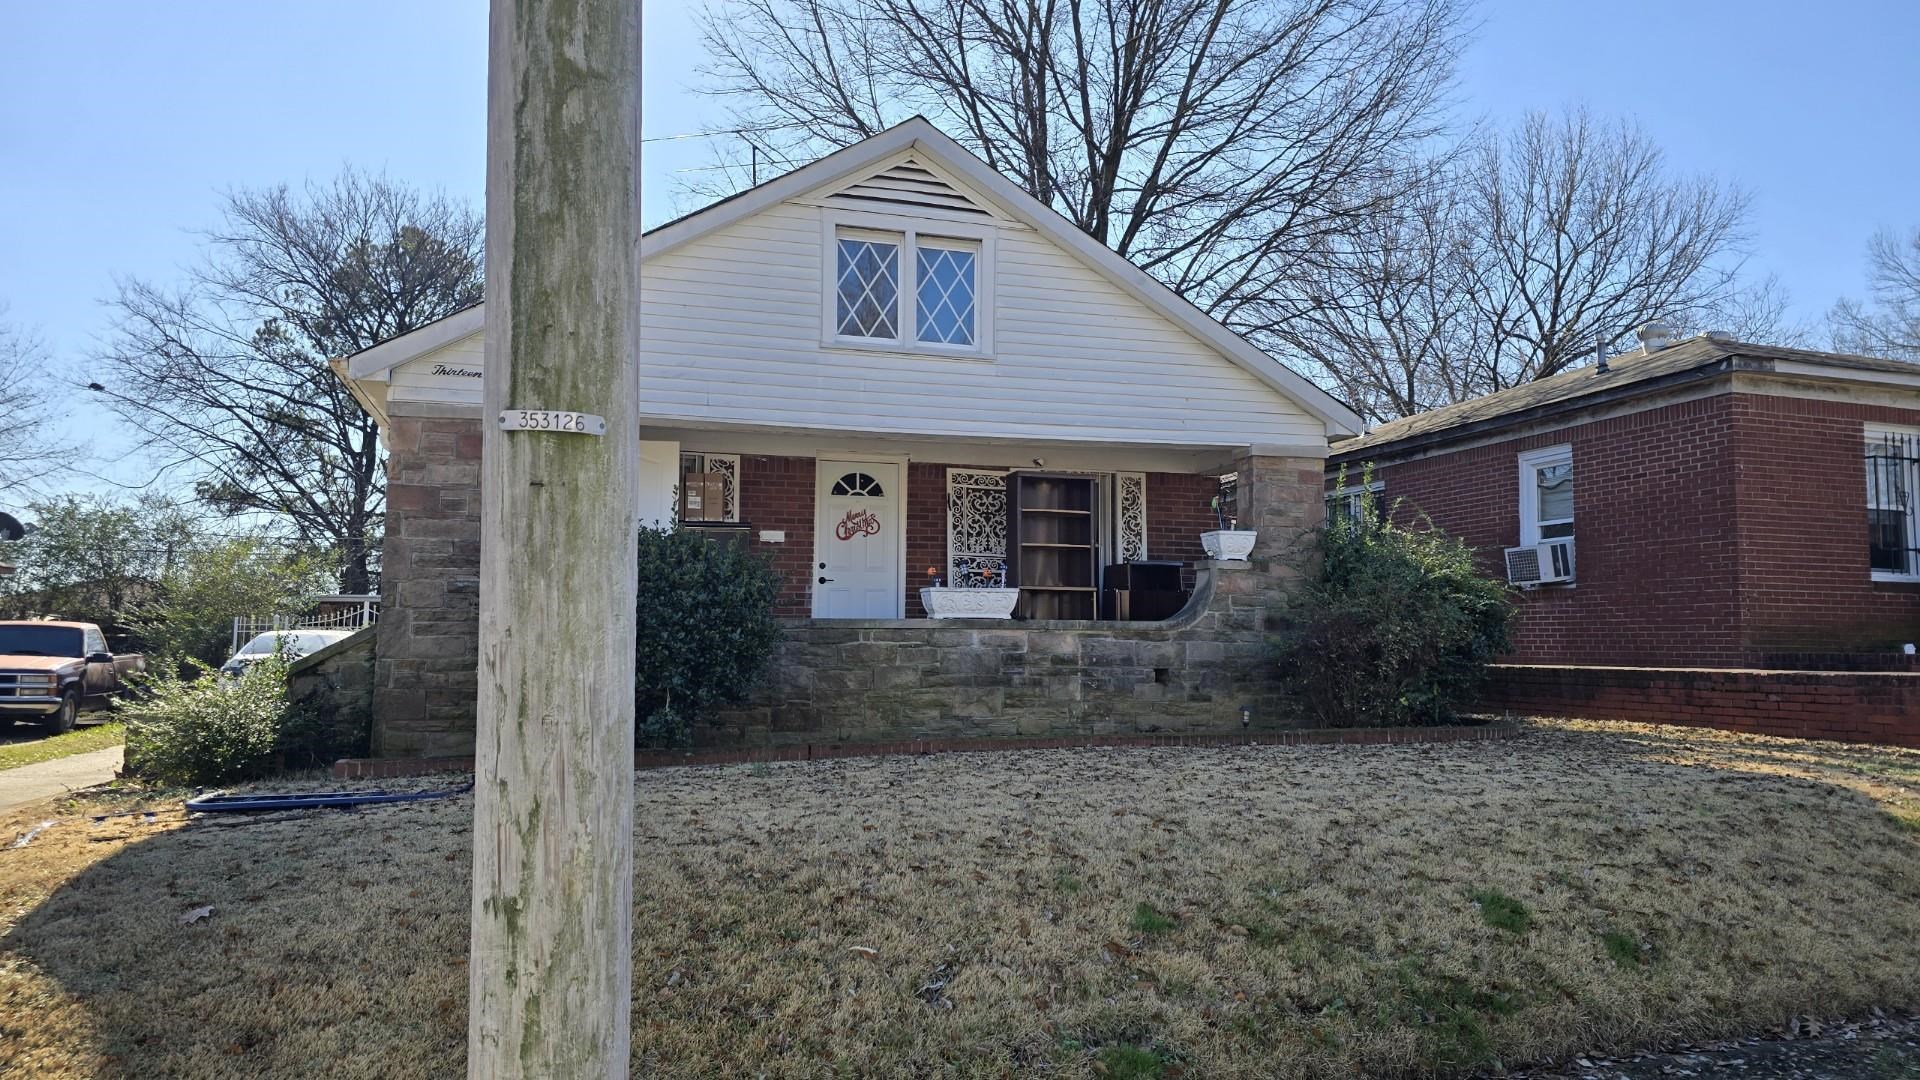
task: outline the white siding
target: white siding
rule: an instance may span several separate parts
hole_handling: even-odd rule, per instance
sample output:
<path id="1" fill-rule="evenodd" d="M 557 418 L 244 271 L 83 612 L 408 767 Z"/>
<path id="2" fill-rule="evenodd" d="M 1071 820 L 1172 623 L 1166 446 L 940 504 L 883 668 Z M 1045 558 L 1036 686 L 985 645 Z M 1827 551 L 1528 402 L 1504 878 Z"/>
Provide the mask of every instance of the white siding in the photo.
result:
<path id="1" fill-rule="evenodd" d="M 823 346 L 822 209 L 788 202 L 645 263 L 643 273 L 641 412 L 654 425 L 740 424 L 931 436 L 1220 446 L 1323 443 L 1325 426 L 1299 406 L 1159 315 L 1147 310 L 1069 254 L 1024 227 L 997 232 L 992 359 Z M 480 370 L 483 340 L 476 334 L 394 369 L 389 400 L 480 405 L 480 380 L 435 372 L 441 369 Z"/>
<path id="2" fill-rule="evenodd" d="M 389 402 L 421 402 L 479 406 L 483 404 L 481 378 L 453 372 L 481 372 L 484 358 L 483 335 L 477 333 L 394 368 L 391 374 L 387 398 Z"/>
<path id="3" fill-rule="evenodd" d="M 822 346 L 822 225 L 816 207 L 785 203 L 647 262 L 642 270 L 642 411 L 659 418 L 937 435 L 1225 445 L 1320 442 L 1325 426 L 1297 405 L 1157 314 L 1148 311 L 1073 257 L 1027 229 L 1003 229 L 998 236 L 992 360 Z"/>

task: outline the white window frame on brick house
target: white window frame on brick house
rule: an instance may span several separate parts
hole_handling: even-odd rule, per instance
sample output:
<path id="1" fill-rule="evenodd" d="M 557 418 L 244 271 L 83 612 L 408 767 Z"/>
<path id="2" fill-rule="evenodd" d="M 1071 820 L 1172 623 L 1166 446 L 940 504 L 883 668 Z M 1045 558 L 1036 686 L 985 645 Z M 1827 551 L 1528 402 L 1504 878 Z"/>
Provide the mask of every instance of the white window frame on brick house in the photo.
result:
<path id="1" fill-rule="evenodd" d="M 1375 518 L 1385 518 L 1384 480 L 1374 480 L 1361 485 L 1346 484 L 1325 492 L 1323 499 L 1325 509 L 1324 524 L 1331 526 L 1338 518 L 1350 521 L 1355 519 L 1366 496 L 1372 496 Z"/>
<path id="2" fill-rule="evenodd" d="M 827 211 L 822 213 L 822 346 L 826 348 L 912 353 L 966 360 L 993 360 L 996 225 L 845 211 Z M 892 336 L 865 336 L 840 333 L 840 239 L 894 244 L 896 248 L 893 332 Z M 919 269 L 921 251 L 931 252 L 956 250 L 970 252 L 973 258 L 973 341 L 969 345 L 922 339 Z"/>
<path id="3" fill-rule="evenodd" d="M 1863 447 L 1866 487 L 1864 495 L 1869 527 L 1876 511 L 1897 513 L 1904 532 L 1905 571 L 1874 567 L 1869 560 L 1871 579 L 1875 581 L 1900 582 L 1920 582 L 1920 556 L 1914 549 L 1920 546 L 1920 474 L 1920 429 L 1891 425 L 1874 424 L 1865 426 Z"/>
<path id="4" fill-rule="evenodd" d="M 1575 517 L 1571 515 L 1544 520 L 1540 518 L 1539 473 L 1544 469 L 1563 465 L 1572 470 L 1574 464 L 1571 444 L 1562 444 L 1521 453 L 1518 458 L 1519 510 L 1519 545 L 1523 547 L 1536 545 L 1548 539 L 1569 538 L 1574 536 Z M 1542 536 L 1543 530 L 1562 526 L 1565 531 L 1556 531 L 1554 536 Z M 1577 484 L 1577 473 L 1569 481 Z"/>

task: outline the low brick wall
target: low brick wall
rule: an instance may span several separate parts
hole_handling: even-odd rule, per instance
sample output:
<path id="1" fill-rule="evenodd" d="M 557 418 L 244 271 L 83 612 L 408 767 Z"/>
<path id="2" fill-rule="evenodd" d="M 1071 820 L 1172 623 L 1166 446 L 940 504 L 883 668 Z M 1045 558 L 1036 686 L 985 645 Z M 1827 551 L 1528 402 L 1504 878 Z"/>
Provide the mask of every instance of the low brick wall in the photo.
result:
<path id="1" fill-rule="evenodd" d="M 741 748 L 692 752 L 637 751 L 635 769 L 945 753 L 1097 748 L 1350 745 L 1396 745 L 1494 741 L 1519 737 L 1525 729 L 1512 723 L 1469 726 L 1389 728 L 1320 729 L 1207 735 L 1147 735 L 989 740 L 977 739 L 923 740 L 883 743 L 805 743 L 766 748 Z M 387 779 L 474 771 L 474 758 L 470 757 L 343 759 L 332 766 L 332 777 L 338 780 Z"/>
<path id="2" fill-rule="evenodd" d="M 1487 712 L 1702 726 L 1763 735 L 1876 743 L 1920 748 L 1920 672 L 1887 672 L 1496 665 L 1481 704 Z"/>
<path id="3" fill-rule="evenodd" d="M 887 741 L 968 738 L 1048 737 L 1239 731 L 1245 709 L 1250 729 L 1274 730 L 1297 725 L 1297 719 L 1278 687 L 1268 636 L 1285 594 L 1268 571 L 1243 563 L 1201 563 L 1192 600 L 1177 617 L 1158 623 L 944 621 L 940 620 L 796 621 L 789 624 L 765 683 L 748 704 L 719 713 L 693 732 L 695 746 L 771 746 L 822 741 Z"/>

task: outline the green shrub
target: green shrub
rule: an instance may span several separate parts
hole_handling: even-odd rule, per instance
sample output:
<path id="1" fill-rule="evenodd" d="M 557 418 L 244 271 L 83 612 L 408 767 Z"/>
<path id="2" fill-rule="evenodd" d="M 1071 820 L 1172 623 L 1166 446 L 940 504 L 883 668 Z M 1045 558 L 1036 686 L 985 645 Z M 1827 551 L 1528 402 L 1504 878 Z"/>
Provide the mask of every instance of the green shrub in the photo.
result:
<path id="1" fill-rule="evenodd" d="M 1413 528 L 1393 523 L 1362 486 L 1353 515 L 1338 515 L 1320 532 L 1321 575 L 1297 599 L 1280 639 L 1280 669 L 1289 689 L 1314 721 L 1329 726 L 1431 724 L 1451 722 L 1460 706 L 1471 703 L 1484 678 L 1487 664 L 1508 649 L 1511 607 L 1505 586 L 1478 573 L 1471 549 L 1420 520 Z"/>
<path id="2" fill-rule="evenodd" d="M 176 783 L 219 784 L 260 776 L 275 768 L 277 747 L 288 710 L 286 695 L 287 663 L 276 655 L 254 663 L 238 678 L 220 678 L 201 667 L 194 677 L 182 678 L 170 671 L 159 672 L 142 684 L 141 692 L 118 707 L 127 725 L 125 760 L 129 774 Z"/>
<path id="3" fill-rule="evenodd" d="M 695 532 L 642 529 L 639 536 L 636 668 L 636 713 L 639 741 L 654 745 L 685 745 L 692 727 L 714 707 L 743 701 L 767 668 L 780 632 L 771 614 L 781 581 L 767 561 L 738 547 L 713 543 Z"/>

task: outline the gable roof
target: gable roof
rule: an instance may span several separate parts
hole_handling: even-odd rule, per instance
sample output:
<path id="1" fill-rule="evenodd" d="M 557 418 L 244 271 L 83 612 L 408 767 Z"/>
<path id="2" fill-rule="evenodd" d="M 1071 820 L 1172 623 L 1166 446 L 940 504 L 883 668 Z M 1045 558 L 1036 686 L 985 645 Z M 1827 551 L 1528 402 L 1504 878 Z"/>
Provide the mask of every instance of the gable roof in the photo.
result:
<path id="1" fill-rule="evenodd" d="M 1010 181 L 918 115 L 873 136 L 646 232 L 641 243 L 643 261 L 670 252 L 776 205 L 834 185 L 848 185 L 854 198 L 875 192 L 856 190 L 887 180 L 897 189 L 917 188 L 929 203 L 968 199 L 938 174 L 942 172 L 994 202 L 1007 214 L 1070 253 L 1144 307 L 1164 317 L 1321 421 L 1331 436 L 1357 434 L 1365 428 L 1361 417 L 1322 389 L 1209 316 Z M 345 359 L 346 374 L 355 379 L 379 378 L 401 363 L 478 330 L 482 321 L 477 306 Z M 889 159 L 907 152 L 932 181 L 897 173 L 899 162 L 882 169 Z M 464 330 L 429 334 L 452 320 L 463 320 Z"/>
<path id="2" fill-rule="evenodd" d="M 1708 380 L 1735 371 L 1873 382 L 1907 382 L 1920 389 L 1920 365 L 1893 360 L 1740 342 L 1703 334 L 1649 354 L 1633 354 L 1609 359 L 1607 372 L 1585 367 L 1379 425 L 1362 436 L 1335 444 L 1330 460 L 1337 462 L 1389 447 L 1400 449 L 1461 437 L 1691 382 Z"/>

